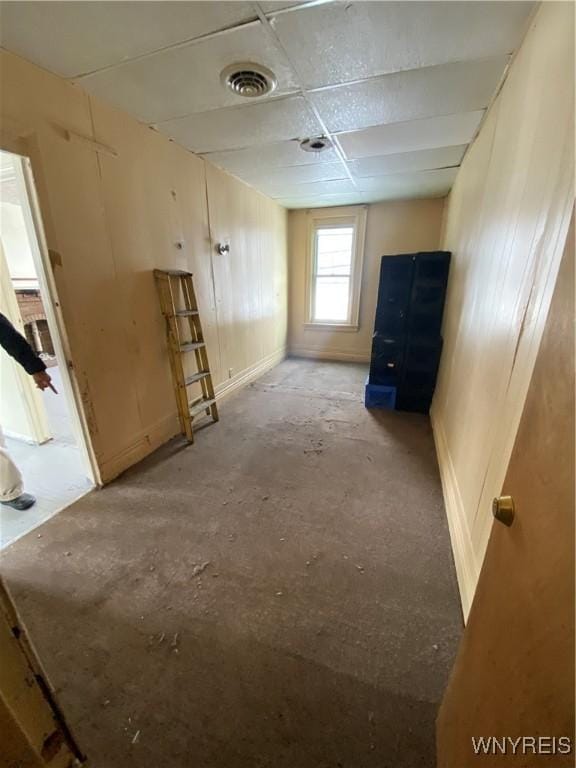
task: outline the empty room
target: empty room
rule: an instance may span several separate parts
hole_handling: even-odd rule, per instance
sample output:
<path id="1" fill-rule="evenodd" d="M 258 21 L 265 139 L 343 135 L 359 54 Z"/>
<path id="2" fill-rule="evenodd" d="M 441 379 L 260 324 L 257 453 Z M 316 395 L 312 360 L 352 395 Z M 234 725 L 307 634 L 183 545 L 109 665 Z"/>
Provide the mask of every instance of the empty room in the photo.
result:
<path id="1" fill-rule="evenodd" d="M 575 765 L 574 412 L 574 4 L 570 1 L 316 0 L 256 2 L 2 0 L 0 15 L 0 768 L 495 768 Z"/>

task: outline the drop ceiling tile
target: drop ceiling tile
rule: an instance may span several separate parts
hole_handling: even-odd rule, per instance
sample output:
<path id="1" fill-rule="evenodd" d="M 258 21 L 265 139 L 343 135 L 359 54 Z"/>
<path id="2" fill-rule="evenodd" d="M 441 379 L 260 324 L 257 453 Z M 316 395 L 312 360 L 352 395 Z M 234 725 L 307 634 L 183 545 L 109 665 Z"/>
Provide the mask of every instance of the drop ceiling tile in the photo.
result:
<path id="1" fill-rule="evenodd" d="M 326 194 L 311 194 L 307 196 L 288 196 L 282 197 L 277 200 L 283 206 L 290 209 L 323 207 L 358 204 L 367 204 L 390 200 L 412 199 L 436 197 L 443 197 L 450 191 L 458 169 L 443 169 L 410 174 L 399 174 L 372 180 L 364 190 L 360 190 L 354 193 Z"/>
<path id="2" fill-rule="evenodd" d="M 331 163 L 312 164 L 279 168 L 269 168 L 264 171 L 245 171 L 237 175 L 245 181 L 255 186 L 264 185 L 272 186 L 289 185 L 349 178 L 347 175 L 343 162 Z"/>
<path id="3" fill-rule="evenodd" d="M 294 76 L 281 53 L 265 33 L 258 22 L 213 38 L 172 49 L 81 79 L 80 84 L 90 92 L 116 105 L 146 123 L 154 123 L 226 106 L 243 105 L 250 101 L 268 100 L 268 97 L 249 100 L 233 93 L 220 83 L 220 72 L 234 62 L 255 61 L 268 67 L 274 72 L 279 82 L 275 95 L 296 91 L 297 85 Z"/>
<path id="4" fill-rule="evenodd" d="M 272 23 L 289 55 L 297 66 L 306 86 L 314 87 L 370 77 L 386 73 L 458 61 L 501 56 L 513 52 L 521 42 L 529 15 L 536 4 L 528 2 L 503 2 L 344 2 L 305 8 L 274 17 Z"/>
<path id="5" fill-rule="evenodd" d="M 361 192 L 383 199 L 411 196 L 435 196 L 448 194 L 458 172 L 458 168 L 444 168 L 446 169 L 429 170 L 412 173 L 402 173 L 369 178 L 358 179 L 357 183 Z"/>
<path id="6" fill-rule="evenodd" d="M 353 183 L 348 178 L 324 181 L 320 181 L 312 183 L 293 184 L 285 183 L 262 183 L 255 185 L 257 189 L 272 198 L 292 198 L 318 196 L 333 194 L 353 194 L 357 191 Z"/>
<path id="7" fill-rule="evenodd" d="M 304 136 L 315 133 L 318 129 L 315 119 L 302 97 L 292 97 L 287 99 L 273 100 L 238 108 L 217 110 L 193 115 L 159 124 L 159 130 L 189 149 L 202 153 L 247 147 Z"/>
<path id="8" fill-rule="evenodd" d="M 473 137 L 483 116 L 483 110 L 465 113 L 431 118 L 379 126 L 359 131 L 339 134 L 338 139 L 348 159 L 352 159 L 401 153 L 418 150 L 450 146 L 469 143 Z"/>
<path id="9" fill-rule="evenodd" d="M 312 153 L 303 151 L 296 140 L 266 144 L 245 149 L 220 152 L 212 152 L 205 155 L 206 159 L 218 166 L 238 175 L 253 173 L 266 173 L 268 169 L 283 167 L 304 165 L 331 164 L 338 162 L 338 156 L 334 149 L 327 150 L 321 153 Z"/>
<path id="10" fill-rule="evenodd" d="M 348 166 L 353 175 L 358 178 L 378 176 L 388 174 L 403 173 L 423 170 L 443 168 L 460 165 L 467 145 L 450 146 L 404 153 L 365 158 L 348 162 Z"/>
<path id="11" fill-rule="evenodd" d="M 330 131 L 334 132 L 356 130 L 380 124 L 399 122 L 426 117 L 472 111 L 487 107 L 498 85 L 509 59 L 505 56 L 479 61 L 464 62 L 417 69 L 388 75 L 372 80 L 347 86 L 333 87 L 310 95 Z"/>
<path id="12" fill-rule="evenodd" d="M 2 26 L 0 37 L 2 46 L 53 72 L 65 77 L 72 77 L 125 61 L 134 57 L 240 23 L 257 17 L 250 2 L 125 2 L 121 0 L 113 2 L 3 2 L 0 7 Z"/>

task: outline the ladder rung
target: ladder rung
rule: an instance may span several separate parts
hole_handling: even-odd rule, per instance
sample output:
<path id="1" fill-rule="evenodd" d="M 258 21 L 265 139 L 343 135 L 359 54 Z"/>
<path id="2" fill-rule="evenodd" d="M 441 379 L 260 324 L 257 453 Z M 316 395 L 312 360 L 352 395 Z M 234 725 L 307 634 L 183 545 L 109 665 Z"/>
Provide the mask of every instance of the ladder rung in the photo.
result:
<path id="1" fill-rule="evenodd" d="M 191 418 L 192 418 L 216 403 L 216 398 L 210 399 L 203 399 L 196 402 L 190 407 L 189 414 Z"/>
<path id="2" fill-rule="evenodd" d="M 185 386 L 189 386 L 192 384 L 197 382 L 210 375 L 210 371 L 200 371 L 190 376 L 185 379 Z"/>
<path id="3" fill-rule="evenodd" d="M 159 277 L 163 276 L 167 276 L 182 277 L 192 276 L 192 273 L 182 270 L 163 270 L 155 269 L 154 274 Z"/>
<path id="4" fill-rule="evenodd" d="M 196 316 L 199 314 L 198 310 L 179 310 L 175 312 L 176 313 L 170 316 L 174 317 L 181 317 Z"/>
<path id="5" fill-rule="evenodd" d="M 180 345 L 180 352 L 187 352 L 196 350 L 205 346 L 205 342 L 189 342 Z"/>

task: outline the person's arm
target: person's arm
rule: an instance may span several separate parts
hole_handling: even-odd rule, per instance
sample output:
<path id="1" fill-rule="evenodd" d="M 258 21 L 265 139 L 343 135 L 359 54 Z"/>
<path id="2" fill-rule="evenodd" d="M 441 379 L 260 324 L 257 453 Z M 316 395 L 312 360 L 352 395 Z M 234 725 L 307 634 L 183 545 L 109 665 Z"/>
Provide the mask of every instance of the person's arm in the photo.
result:
<path id="1" fill-rule="evenodd" d="M 34 351 L 25 338 L 19 333 L 5 316 L 0 313 L 0 344 L 4 350 L 18 362 L 23 367 L 26 372 L 34 377 L 37 386 L 42 390 L 51 386 L 51 378 L 46 372 L 46 367 L 44 363 L 41 359 Z"/>

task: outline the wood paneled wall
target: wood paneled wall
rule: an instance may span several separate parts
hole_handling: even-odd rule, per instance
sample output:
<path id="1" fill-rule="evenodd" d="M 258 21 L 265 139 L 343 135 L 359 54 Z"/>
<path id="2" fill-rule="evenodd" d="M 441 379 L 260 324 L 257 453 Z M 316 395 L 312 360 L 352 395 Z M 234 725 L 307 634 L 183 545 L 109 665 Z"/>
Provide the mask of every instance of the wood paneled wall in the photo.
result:
<path id="1" fill-rule="evenodd" d="M 381 257 L 386 254 L 408 253 L 421 250 L 433 250 L 438 248 L 443 214 L 444 199 L 422 199 L 415 200 L 384 202 L 368 206 L 365 246 L 360 299 L 359 331 L 318 330 L 306 328 L 306 278 L 308 238 L 308 212 L 304 210 L 291 211 L 289 215 L 289 258 L 290 278 L 289 347 L 292 354 L 306 357 L 363 362 L 370 361 L 371 347 L 376 307 Z M 321 213 L 321 208 L 313 213 Z"/>
<path id="2" fill-rule="evenodd" d="M 484 765 L 496 768 L 531 766 L 542 768 L 574 768 L 575 697 L 574 688 L 575 655 L 574 634 L 575 620 L 575 520 L 574 283 L 575 273 L 574 222 L 573 218 L 505 482 L 502 491 L 514 499 L 515 515 L 512 527 L 494 524 L 469 618 L 437 720 L 438 768 L 474 768 Z M 474 754 L 472 738 L 493 736 L 519 739 L 515 755 L 508 740 L 506 755 L 495 748 L 491 756 Z M 537 755 L 520 737 L 541 737 Z M 573 749 L 557 751 L 559 737 L 570 738 Z"/>
<path id="3" fill-rule="evenodd" d="M 448 201 L 442 247 L 453 252 L 444 321 L 444 348 L 432 414 L 457 571 L 465 616 L 470 607 L 492 525 L 491 500 L 500 493 L 520 419 L 564 245 L 574 194 L 574 8 L 572 3 L 554 2 L 541 4 L 528 33 L 511 66 L 509 74 L 459 172 Z"/>
<path id="4" fill-rule="evenodd" d="M 216 389 L 220 394 L 279 361 L 284 355 L 287 317 L 286 212 L 270 200 L 128 116 L 88 96 L 83 90 L 10 54 L 1 53 L 0 147 L 31 158 L 49 248 L 55 253 L 54 273 L 68 340 L 68 350 L 102 480 L 106 482 L 179 432 L 164 333 L 152 272 L 153 268 L 179 268 L 193 271 Z M 229 256 L 217 255 L 214 244 L 228 236 L 232 246 Z"/>

